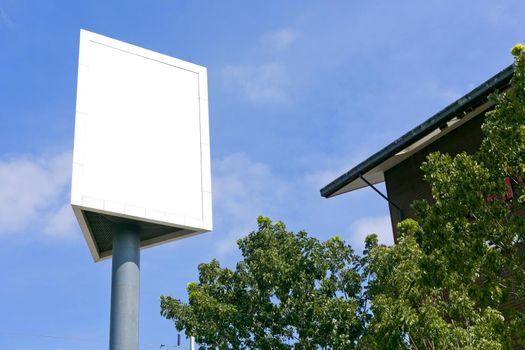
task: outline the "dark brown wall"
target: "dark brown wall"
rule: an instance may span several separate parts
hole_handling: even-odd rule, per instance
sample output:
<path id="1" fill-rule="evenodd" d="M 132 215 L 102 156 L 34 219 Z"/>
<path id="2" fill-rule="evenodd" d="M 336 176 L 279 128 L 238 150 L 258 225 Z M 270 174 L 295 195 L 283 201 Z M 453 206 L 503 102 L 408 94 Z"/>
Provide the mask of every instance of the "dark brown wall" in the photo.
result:
<path id="1" fill-rule="evenodd" d="M 413 217 L 414 213 L 410 206 L 415 199 L 423 199 L 432 200 L 430 187 L 427 183 L 423 181 L 423 174 L 420 168 L 423 161 L 425 161 L 428 154 L 437 151 L 451 155 L 455 155 L 464 151 L 471 154 L 478 150 L 481 144 L 482 135 L 481 131 L 481 127 L 484 117 L 482 112 L 482 115 L 475 117 L 456 129 L 421 150 L 406 160 L 385 172 L 385 180 L 388 196 L 392 202 L 402 209 L 403 215 L 403 219 Z M 400 219 L 400 213 L 394 206 L 389 205 L 390 212 L 394 234 L 394 238 L 396 238 L 396 226 Z"/>

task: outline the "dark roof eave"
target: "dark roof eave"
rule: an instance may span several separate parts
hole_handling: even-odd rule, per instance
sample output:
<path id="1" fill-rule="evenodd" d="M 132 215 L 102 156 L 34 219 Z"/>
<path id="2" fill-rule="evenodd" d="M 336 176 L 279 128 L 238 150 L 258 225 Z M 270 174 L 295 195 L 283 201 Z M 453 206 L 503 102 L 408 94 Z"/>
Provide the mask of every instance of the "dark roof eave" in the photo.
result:
<path id="1" fill-rule="evenodd" d="M 335 193 L 347 185 L 372 169 L 412 144 L 430 133 L 464 111 L 478 104 L 492 92 L 504 87 L 509 83 L 514 71 L 514 66 L 511 65 L 494 76 L 461 98 L 449 105 L 426 121 L 413 129 L 370 157 L 336 179 L 324 187 L 320 191 L 322 196 L 326 198 L 332 197 Z"/>

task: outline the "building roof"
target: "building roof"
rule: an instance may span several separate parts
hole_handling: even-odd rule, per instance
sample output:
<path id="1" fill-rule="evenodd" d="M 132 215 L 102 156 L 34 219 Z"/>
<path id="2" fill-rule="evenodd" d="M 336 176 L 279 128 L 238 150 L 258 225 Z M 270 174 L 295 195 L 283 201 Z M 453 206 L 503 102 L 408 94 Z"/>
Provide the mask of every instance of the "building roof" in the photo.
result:
<path id="1" fill-rule="evenodd" d="M 492 105 L 487 99 L 489 94 L 497 90 L 502 90 L 507 87 L 514 72 L 514 68 L 512 64 L 479 86 L 428 119 L 367 159 L 334 180 L 320 190 L 322 196 L 328 198 L 367 186 L 366 182 L 361 179 L 362 176 L 369 182 L 373 184 L 384 182 L 384 172 L 398 164 L 429 144 L 440 138 L 469 120 L 487 110 Z"/>

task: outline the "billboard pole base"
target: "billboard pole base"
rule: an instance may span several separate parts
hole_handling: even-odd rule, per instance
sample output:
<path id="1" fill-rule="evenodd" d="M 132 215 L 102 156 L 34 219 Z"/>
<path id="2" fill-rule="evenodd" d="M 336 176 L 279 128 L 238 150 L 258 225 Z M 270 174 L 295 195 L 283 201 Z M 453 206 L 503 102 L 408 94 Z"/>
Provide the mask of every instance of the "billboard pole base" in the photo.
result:
<path id="1" fill-rule="evenodd" d="M 111 304 L 110 327 L 110 350 L 138 350 L 139 328 L 139 302 L 140 280 L 140 249 L 139 230 L 138 226 L 134 225 L 121 224 L 113 238 L 112 263 Z"/>

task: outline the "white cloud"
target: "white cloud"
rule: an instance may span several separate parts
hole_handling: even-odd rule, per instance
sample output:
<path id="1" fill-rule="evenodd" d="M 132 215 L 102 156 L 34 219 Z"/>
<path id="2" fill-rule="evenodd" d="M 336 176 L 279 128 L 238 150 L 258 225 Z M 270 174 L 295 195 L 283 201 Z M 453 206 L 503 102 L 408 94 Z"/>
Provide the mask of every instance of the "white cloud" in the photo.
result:
<path id="1" fill-rule="evenodd" d="M 284 182 L 273 174 L 270 167 L 264 163 L 251 160 L 245 153 L 234 153 L 214 162 L 213 183 L 215 208 L 217 212 L 215 216 L 219 221 L 221 217 L 229 224 L 225 232 L 219 232 L 223 238 L 217 243 L 217 252 L 220 257 L 229 253 L 236 248 L 236 240 L 255 228 L 256 223 L 255 219 L 260 215 L 271 216 L 276 213 L 275 209 L 281 207 L 288 189 Z M 218 221 L 219 230 L 224 226 Z"/>
<path id="2" fill-rule="evenodd" d="M 304 175 L 304 180 L 310 186 L 317 188 L 321 188 L 337 178 L 349 170 L 368 157 L 369 150 L 348 152 L 338 155 L 330 155 L 323 153 L 311 154 L 300 159 L 301 163 L 308 164 L 315 164 L 315 168 L 311 169 L 311 165 Z"/>
<path id="3" fill-rule="evenodd" d="M 64 204 L 69 187 L 71 172 L 71 152 L 67 151 L 56 155 L 39 157 L 19 156 L 7 158 L 0 160 L 0 208 L 0 236 L 18 233 L 29 227 L 44 227 L 43 232 L 52 235 L 59 232 L 61 236 L 71 233 L 68 215 L 64 208 Z"/>
<path id="4" fill-rule="evenodd" d="M 234 66 L 230 65 L 225 67 L 222 72 L 225 81 L 227 85 L 235 90 L 240 91 L 242 95 L 250 101 L 256 103 L 275 103 L 280 104 L 289 102 L 290 98 L 288 91 L 290 82 L 287 70 L 285 66 L 276 62 L 271 62 L 256 66 L 247 65 L 243 66 Z"/>
<path id="5" fill-rule="evenodd" d="M 291 98 L 290 94 L 291 82 L 287 67 L 282 60 L 271 60 L 267 58 L 261 64 L 233 64 L 225 66 L 222 70 L 224 80 L 227 86 L 233 90 L 238 92 L 251 102 L 261 104 L 281 104 L 290 102 Z M 286 28 L 264 33 L 260 38 L 254 48 L 258 57 L 266 57 L 270 54 L 275 53 L 280 53 L 292 47 L 299 36 L 297 31 Z"/>
<path id="6" fill-rule="evenodd" d="M 305 174 L 305 179 L 308 184 L 310 184 L 316 188 L 321 188 L 325 186 L 340 176 L 346 171 L 352 167 L 351 163 L 351 165 L 338 167 L 337 169 L 322 169 L 314 170 L 310 172 Z"/>
<path id="7" fill-rule="evenodd" d="M 0 25 L 3 25 L 7 27 L 8 28 L 12 28 L 16 25 L 15 24 L 7 13 L 1 7 L 0 9 Z"/>
<path id="8" fill-rule="evenodd" d="M 344 238 L 359 253 L 363 251 L 365 236 L 374 233 L 378 235 L 379 242 L 389 245 L 393 243 L 392 229 L 389 215 L 369 215 L 356 220 L 351 225 L 332 222 L 343 220 L 344 210 L 340 212 L 335 208 L 335 212 L 325 211 L 327 202 L 321 201 L 317 189 L 321 187 L 312 183 L 325 185 L 336 177 L 332 174 L 339 175 L 343 172 L 326 170 L 313 172 L 293 180 L 276 173 L 268 164 L 251 159 L 246 153 L 234 153 L 213 162 L 213 176 L 215 235 L 218 239 L 215 243 L 215 254 L 220 259 L 226 257 L 236 250 L 236 241 L 256 228 L 256 218 L 260 215 L 269 217 L 273 220 L 284 220 L 290 225 L 300 226 L 310 232 L 316 227 L 328 228 L 332 232 L 346 232 Z M 318 154 L 299 159 L 299 162 L 313 161 L 319 157 L 319 163 L 326 169 L 336 169 L 342 166 L 346 171 L 353 162 L 343 158 L 323 159 L 322 155 Z M 304 195 L 304 189 L 311 189 L 311 194 Z"/>
<path id="9" fill-rule="evenodd" d="M 73 211 L 69 203 L 65 203 L 58 211 L 53 211 L 49 213 L 48 220 L 47 224 L 44 229 L 44 232 L 49 236 L 60 238 L 73 238 L 72 233 L 75 232 L 76 223 Z"/>
<path id="10" fill-rule="evenodd" d="M 308 230 L 325 224 L 319 224 L 325 220 L 332 222 L 338 218 L 337 214 L 324 212 L 325 202 L 320 200 L 318 189 L 340 175 L 355 163 L 352 159 L 360 159 L 363 157 L 329 157 L 324 154 L 311 154 L 297 159 L 298 164 L 309 168 L 315 163 L 316 168 L 304 173 L 294 180 L 280 176 L 268 164 L 251 159 L 246 153 L 234 153 L 213 162 L 213 177 L 215 232 L 218 239 L 215 246 L 217 258 L 223 258 L 235 250 L 237 240 L 256 228 L 256 218 L 260 215 L 267 216 L 274 220 L 284 219 Z M 371 233 L 377 233 L 383 243 L 392 242 L 392 233 L 389 216 L 387 216 L 363 218 L 350 225 L 350 229 L 336 230 L 350 232 L 345 237 L 358 253 L 364 246 L 364 238 Z M 340 223 L 334 225 L 340 228 Z"/>
<path id="11" fill-rule="evenodd" d="M 365 237 L 373 233 L 377 234 L 379 243 L 387 245 L 393 245 L 393 235 L 390 217 L 389 215 L 383 215 L 385 216 L 365 217 L 353 222 L 351 226 L 349 240 L 357 253 L 361 253 L 364 248 Z"/>
<path id="12" fill-rule="evenodd" d="M 264 48 L 268 50 L 275 51 L 282 51 L 290 48 L 297 39 L 298 37 L 298 33 L 291 29 L 287 28 L 274 31 L 268 32 L 262 35 L 261 40 Z"/>

